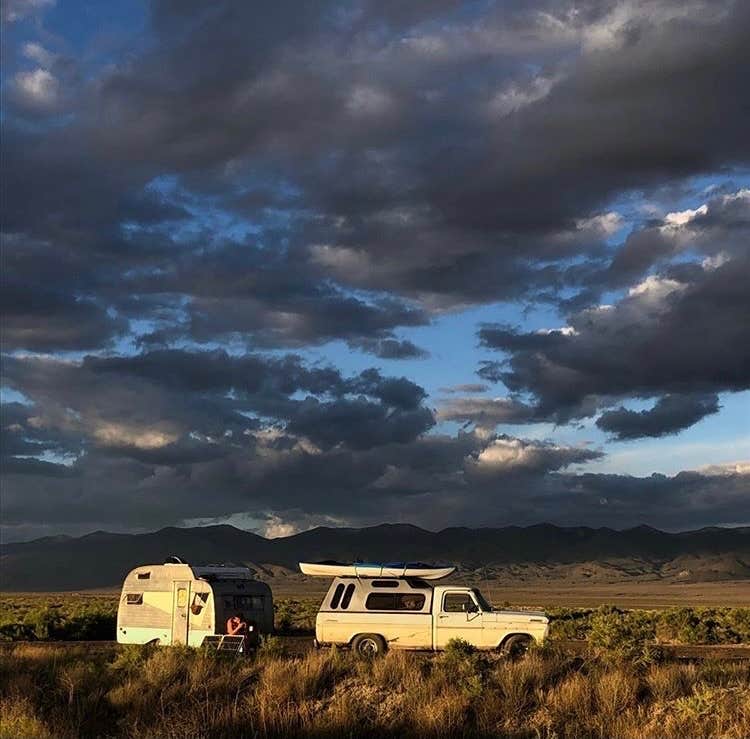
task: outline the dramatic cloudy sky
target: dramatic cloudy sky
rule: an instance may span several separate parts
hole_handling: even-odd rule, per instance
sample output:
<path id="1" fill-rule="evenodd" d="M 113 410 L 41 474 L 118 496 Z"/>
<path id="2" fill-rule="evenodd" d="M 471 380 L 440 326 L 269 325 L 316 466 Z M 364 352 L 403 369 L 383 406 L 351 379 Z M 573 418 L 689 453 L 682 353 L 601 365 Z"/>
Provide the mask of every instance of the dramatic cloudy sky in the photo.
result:
<path id="1" fill-rule="evenodd" d="M 645 523 L 668 529 L 750 523 L 750 4 L 744 0 L 391 0 L 250 2 L 7 0 L 2 4 L 2 534 L 6 541 L 50 534 L 228 522 L 276 536 L 318 524 L 351 525 L 403 520 L 429 526 L 552 523 L 623 526 Z"/>

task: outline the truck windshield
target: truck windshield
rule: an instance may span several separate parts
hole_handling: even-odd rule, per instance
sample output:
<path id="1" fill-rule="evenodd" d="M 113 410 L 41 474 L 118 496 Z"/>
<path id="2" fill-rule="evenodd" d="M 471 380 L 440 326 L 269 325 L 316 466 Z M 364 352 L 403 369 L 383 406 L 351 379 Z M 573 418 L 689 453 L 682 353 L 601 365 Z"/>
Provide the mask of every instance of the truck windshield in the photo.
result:
<path id="1" fill-rule="evenodd" d="M 475 598 L 480 607 L 481 611 L 486 612 L 491 612 L 493 609 L 491 605 L 487 601 L 478 589 L 473 589 L 472 591 Z"/>

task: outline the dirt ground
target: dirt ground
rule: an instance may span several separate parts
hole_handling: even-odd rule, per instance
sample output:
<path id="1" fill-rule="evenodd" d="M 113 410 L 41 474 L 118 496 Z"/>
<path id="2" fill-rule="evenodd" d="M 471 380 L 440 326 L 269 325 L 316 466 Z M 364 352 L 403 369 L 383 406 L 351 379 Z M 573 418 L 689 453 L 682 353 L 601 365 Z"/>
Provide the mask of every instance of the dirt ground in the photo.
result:
<path id="1" fill-rule="evenodd" d="M 659 581 L 621 582 L 609 584 L 595 583 L 572 583 L 566 582 L 556 585 L 546 581 L 505 584 L 497 581 L 473 582 L 496 607 L 506 605 L 532 607 L 566 606 L 571 607 L 594 607 L 604 604 L 609 604 L 627 608 L 665 608 L 673 606 L 717 606 L 750 607 L 750 580 L 723 581 L 698 583 L 680 583 Z M 268 581 L 276 597 L 311 599 L 322 599 L 327 589 L 328 581 L 322 579 L 318 582 Z"/>
<path id="2" fill-rule="evenodd" d="M 536 583 L 504 583 L 496 581 L 472 581 L 472 585 L 479 587 L 494 606 L 533 607 L 594 607 L 604 604 L 614 605 L 625 608 L 665 608 L 673 606 L 703 606 L 750 607 L 750 580 L 738 580 L 695 583 L 680 583 L 660 581 L 642 581 L 607 583 L 576 583 L 564 582 L 553 584 L 547 580 Z M 328 579 L 311 579 L 305 581 L 288 578 L 268 580 L 276 598 L 291 598 L 309 601 L 321 600 L 328 588 Z M 93 600 L 100 597 L 116 599 L 120 590 L 79 591 L 79 597 Z M 22 595 L 33 600 L 54 598 L 54 594 L 31 593 Z M 21 594 L 1 593 L 0 599 L 16 598 Z"/>

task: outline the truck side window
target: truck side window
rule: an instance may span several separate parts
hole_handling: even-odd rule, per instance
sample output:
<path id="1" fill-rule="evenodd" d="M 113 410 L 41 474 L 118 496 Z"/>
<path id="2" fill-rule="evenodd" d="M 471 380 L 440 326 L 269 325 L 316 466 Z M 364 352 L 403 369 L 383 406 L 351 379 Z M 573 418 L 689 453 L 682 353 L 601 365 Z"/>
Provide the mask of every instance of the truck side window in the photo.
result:
<path id="1" fill-rule="evenodd" d="M 389 593 L 370 593 L 367 598 L 365 606 L 366 610 L 387 611 L 419 611 L 424 607 L 425 597 L 423 594 L 417 594 L 405 593 L 401 594 Z"/>
<path id="2" fill-rule="evenodd" d="M 443 612 L 463 612 L 475 609 L 475 603 L 468 593 L 449 592 L 445 594 L 443 602 Z"/>
<path id="3" fill-rule="evenodd" d="M 344 589 L 344 585 L 340 583 L 336 587 L 334 594 L 331 600 L 330 607 L 333 609 L 337 608 L 341 599 Z"/>
<path id="4" fill-rule="evenodd" d="M 349 607 L 355 587 L 353 583 L 347 585 L 345 593 L 342 600 L 341 605 L 342 609 L 346 609 Z"/>

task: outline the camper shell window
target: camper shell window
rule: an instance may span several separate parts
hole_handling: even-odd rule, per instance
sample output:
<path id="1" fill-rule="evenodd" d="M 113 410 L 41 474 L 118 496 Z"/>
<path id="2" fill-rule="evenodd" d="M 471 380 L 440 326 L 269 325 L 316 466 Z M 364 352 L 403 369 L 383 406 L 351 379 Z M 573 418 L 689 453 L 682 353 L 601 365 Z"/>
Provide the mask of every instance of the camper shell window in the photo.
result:
<path id="1" fill-rule="evenodd" d="M 139 605 L 143 603 L 143 593 L 128 593 L 126 596 L 126 603 L 129 605 Z"/>
<path id="2" fill-rule="evenodd" d="M 365 607 L 367 610 L 382 611 L 419 611 L 423 608 L 425 601 L 425 597 L 423 594 L 401 593 L 370 593 L 366 600 Z"/>
<path id="3" fill-rule="evenodd" d="M 372 588 L 398 588 L 399 584 L 397 580 L 373 580 L 371 584 Z"/>
<path id="4" fill-rule="evenodd" d="M 347 585 L 341 604 L 341 609 L 346 609 L 349 607 L 355 587 L 353 583 Z"/>
<path id="5" fill-rule="evenodd" d="M 344 589 L 344 585 L 340 583 L 336 587 L 330 605 L 331 609 L 336 609 L 340 602 Z"/>

